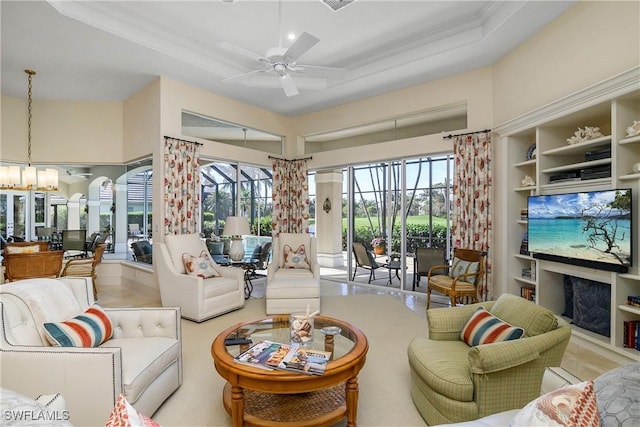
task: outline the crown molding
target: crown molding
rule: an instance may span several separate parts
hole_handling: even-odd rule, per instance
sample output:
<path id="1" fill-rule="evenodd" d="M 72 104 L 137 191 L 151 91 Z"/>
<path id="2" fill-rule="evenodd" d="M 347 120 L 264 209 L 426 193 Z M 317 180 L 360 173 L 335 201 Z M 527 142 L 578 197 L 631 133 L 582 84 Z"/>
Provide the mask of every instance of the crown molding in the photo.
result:
<path id="1" fill-rule="evenodd" d="M 570 114 L 601 103 L 606 102 L 640 89 L 640 66 L 636 66 L 630 69 L 598 83 L 564 97 L 493 127 L 493 130 L 502 136 L 508 136 Z"/>

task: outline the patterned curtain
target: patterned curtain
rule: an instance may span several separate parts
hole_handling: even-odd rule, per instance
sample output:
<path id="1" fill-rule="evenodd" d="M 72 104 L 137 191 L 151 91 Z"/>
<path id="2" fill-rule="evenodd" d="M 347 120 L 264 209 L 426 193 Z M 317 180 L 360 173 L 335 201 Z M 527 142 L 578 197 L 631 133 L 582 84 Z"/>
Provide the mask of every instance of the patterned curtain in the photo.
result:
<path id="1" fill-rule="evenodd" d="M 165 137 L 164 162 L 164 198 L 165 213 L 164 234 L 188 234 L 197 232 L 197 222 L 200 216 L 200 184 L 199 161 L 199 144 L 191 142 Z"/>
<path id="2" fill-rule="evenodd" d="M 454 141 L 455 173 L 453 187 L 453 197 L 454 201 L 452 234 L 454 247 L 472 249 L 487 252 L 486 265 L 486 275 L 480 289 L 480 300 L 486 300 L 489 290 L 487 284 L 492 283 L 491 276 L 492 257 L 489 246 L 492 236 L 492 216 L 491 212 L 492 198 L 491 141 L 490 131 L 457 136 Z"/>
<path id="3" fill-rule="evenodd" d="M 273 163 L 273 171 L 272 194 L 273 204 L 272 227 L 272 235 L 276 238 L 281 232 L 298 233 L 308 233 L 309 206 L 308 187 L 308 166 L 306 160 L 293 160 L 275 159 Z"/>

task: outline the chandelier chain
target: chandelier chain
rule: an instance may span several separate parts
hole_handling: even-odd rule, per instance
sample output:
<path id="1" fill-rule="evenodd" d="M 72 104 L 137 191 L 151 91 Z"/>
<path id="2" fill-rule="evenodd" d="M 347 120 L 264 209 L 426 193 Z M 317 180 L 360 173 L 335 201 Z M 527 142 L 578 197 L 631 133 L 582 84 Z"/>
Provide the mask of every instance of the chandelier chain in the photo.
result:
<path id="1" fill-rule="evenodd" d="M 28 166 L 31 166 L 31 131 L 32 109 L 32 77 L 35 73 L 35 71 L 29 70 L 24 70 L 28 75 L 28 112 L 27 131 L 28 153 Z"/>

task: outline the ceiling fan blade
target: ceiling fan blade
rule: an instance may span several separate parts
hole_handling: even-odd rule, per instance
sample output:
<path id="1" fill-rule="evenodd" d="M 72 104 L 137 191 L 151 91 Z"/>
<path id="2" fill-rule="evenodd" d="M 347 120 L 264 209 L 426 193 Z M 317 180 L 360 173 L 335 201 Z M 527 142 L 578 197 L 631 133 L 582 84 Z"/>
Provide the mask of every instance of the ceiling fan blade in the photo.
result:
<path id="1" fill-rule="evenodd" d="M 301 64 L 291 68 L 291 70 L 296 73 L 299 73 L 304 76 L 313 77 L 342 78 L 348 71 L 347 69 L 331 67 L 308 65 L 303 65 Z"/>
<path id="2" fill-rule="evenodd" d="M 279 80 L 281 85 L 287 97 L 298 95 L 299 93 L 295 83 L 292 78 L 289 74 L 285 74 L 281 76 L 280 75 Z"/>
<path id="3" fill-rule="evenodd" d="M 223 41 L 219 43 L 219 46 L 224 49 L 237 54 L 253 59 L 262 63 L 269 63 L 268 59 L 261 56 L 253 52 L 238 46 Z"/>
<path id="4" fill-rule="evenodd" d="M 294 62 L 301 56 L 319 42 L 319 39 L 305 32 L 300 35 L 292 45 L 288 48 L 283 57 L 283 60 L 288 63 Z"/>
<path id="5" fill-rule="evenodd" d="M 238 80 L 242 80 L 250 77 L 254 75 L 267 72 L 269 70 L 263 69 L 259 70 L 256 70 L 245 73 L 244 73 L 227 78 L 222 81 L 226 83 L 228 82 L 232 82 Z"/>

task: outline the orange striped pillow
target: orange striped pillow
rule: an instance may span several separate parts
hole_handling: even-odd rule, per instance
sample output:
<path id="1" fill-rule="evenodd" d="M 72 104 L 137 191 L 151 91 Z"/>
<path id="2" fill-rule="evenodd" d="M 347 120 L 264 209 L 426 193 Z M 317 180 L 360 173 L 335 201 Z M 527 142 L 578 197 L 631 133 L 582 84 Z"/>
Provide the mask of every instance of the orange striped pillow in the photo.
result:
<path id="1" fill-rule="evenodd" d="M 95 303 L 83 313 L 69 320 L 62 322 L 48 322 L 43 324 L 47 337 L 52 345 L 64 347 L 96 347 L 111 338 L 113 333 L 113 329 L 111 320 L 99 304 Z"/>
<path id="2" fill-rule="evenodd" d="M 519 327 L 515 327 L 494 316 L 483 307 L 479 307 L 473 314 L 462 330 L 461 335 L 461 339 L 470 346 L 473 346 L 516 339 L 521 338 L 524 334 L 524 330 Z"/>

